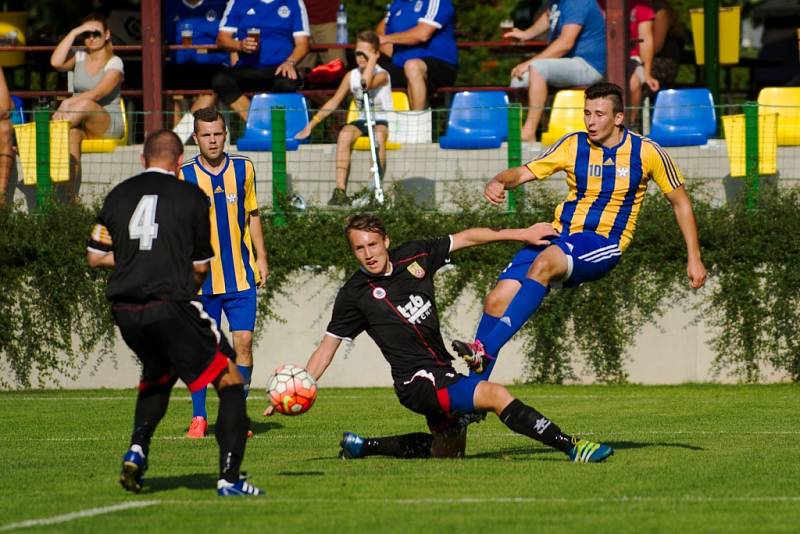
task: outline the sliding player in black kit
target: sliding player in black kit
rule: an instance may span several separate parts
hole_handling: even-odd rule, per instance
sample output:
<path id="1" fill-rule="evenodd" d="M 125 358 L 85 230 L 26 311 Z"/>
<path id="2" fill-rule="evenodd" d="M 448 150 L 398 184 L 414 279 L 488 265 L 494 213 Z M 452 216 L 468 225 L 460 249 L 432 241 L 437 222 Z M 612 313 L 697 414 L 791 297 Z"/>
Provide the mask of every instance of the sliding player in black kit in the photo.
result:
<path id="1" fill-rule="evenodd" d="M 345 433 L 341 442 L 340 457 L 349 459 L 375 455 L 415 458 L 464 456 L 467 416 L 493 411 L 513 431 L 530 437 L 563 452 L 574 462 L 601 462 L 613 454 L 613 449 L 606 445 L 576 438 L 563 433 L 558 426 L 533 408 L 514 398 L 502 385 L 458 374 L 451 364 L 452 357 L 445 348 L 441 335 L 435 301 L 433 274 L 447 262 L 451 252 L 467 247 L 503 240 L 513 240 L 539 245 L 546 243 L 546 237 L 556 235 L 550 224 L 540 223 L 529 228 L 497 230 L 486 228 L 474 228 L 437 239 L 407 242 L 389 251 L 390 240 L 380 219 L 368 213 L 349 217 L 344 234 L 361 267 L 339 290 L 326 334 L 308 361 L 307 369 L 315 379 L 319 379 L 331 362 L 342 340 L 351 339 L 364 331 L 374 340 L 390 365 L 396 394 L 405 407 L 426 417 L 430 433 L 415 433 L 397 436 L 366 438 L 350 432 Z M 268 407 L 264 415 L 273 413 Z"/>
<path id="2" fill-rule="evenodd" d="M 120 482 L 125 490 L 141 492 L 144 473 L 148 467 L 149 447 L 153 433 L 166 412 L 172 387 L 180 377 L 192 392 L 213 383 L 220 400 L 216 434 L 220 452 L 220 472 L 217 488 L 219 496 L 256 496 L 264 493 L 247 481 L 240 471 L 245 448 L 248 425 L 243 389 L 243 380 L 233 361 L 233 350 L 199 303 L 193 300 L 208 271 L 213 252 L 210 241 L 209 200 L 198 188 L 177 179 L 176 172 L 183 159 L 183 145 L 173 132 L 162 130 L 150 134 L 145 142 L 142 157 L 146 170 L 116 186 L 106 197 L 88 243 L 87 260 L 90 266 L 114 269 L 105 292 L 112 303 L 112 313 L 125 341 L 143 364 L 129 450 L 124 454 Z"/>

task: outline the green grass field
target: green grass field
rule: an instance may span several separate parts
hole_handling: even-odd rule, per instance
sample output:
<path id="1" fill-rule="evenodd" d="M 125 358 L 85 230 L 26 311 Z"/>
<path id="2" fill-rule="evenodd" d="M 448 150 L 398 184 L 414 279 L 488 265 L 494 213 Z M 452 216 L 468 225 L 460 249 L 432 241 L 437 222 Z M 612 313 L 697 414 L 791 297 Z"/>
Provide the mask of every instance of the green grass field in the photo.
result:
<path id="1" fill-rule="evenodd" d="M 137 496 L 123 491 L 117 482 L 120 459 L 127 446 L 135 395 L 133 390 L 0 392 L 0 530 L 108 532 L 138 531 L 339 532 L 491 531 L 496 532 L 567 531 L 633 532 L 676 531 L 798 531 L 800 527 L 800 460 L 798 456 L 800 389 L 794 385 L 765 386 L 691 386 L 669 387 L 613 386 L 523 386 L 511 388 L 521 398 L 555 420 L 565 431 L 612 443 L 617 453 L 604 464 L 571 464 L 565 456 L 508 430 L 494 415 L 470 428 L 466 458 L 457 460 L 403 460 L 376 458 L 344 462 L 335 458 L 342 430 L 352 430 L 371 436 L 423 430 L 424 420 L 402 408 L 389 389 L 322 389 L 314 409 L 301 417 L 260 417 L 264 394 L 256 391 L 248 403 L 256 436 L 249 441 L 244 467 L 269 495 L 261 499 L 220 499 L 215 494 L 217 451 L 214 438 L 191 442 L 182 437 L 191 414 L 191 402 L 185 389 L 176 389 L 171 408 L 154 438 L 145 490 Z M 217 402 L 212 392 L 208 409 L 214 415 Z"/>

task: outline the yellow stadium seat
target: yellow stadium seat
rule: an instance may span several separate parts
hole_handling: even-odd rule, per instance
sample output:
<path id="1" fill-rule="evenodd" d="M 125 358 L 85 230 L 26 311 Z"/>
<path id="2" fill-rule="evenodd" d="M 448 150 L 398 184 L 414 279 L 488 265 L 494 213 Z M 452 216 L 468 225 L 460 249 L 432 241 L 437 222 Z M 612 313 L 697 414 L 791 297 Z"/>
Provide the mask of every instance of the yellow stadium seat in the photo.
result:
<path id="1" fill-rule="evenodd" d="M 730 176 L 735 177 L 745 177 L 746 171 L 745 114 L 722 116 L 724 130 L 730 166 Z M 759 114 L 758 120 L 759 150 L 759 175 L 772 175 L 777 173 L 777 130 L 778 116 L 775 112 L 768 114 Z"/>
<path id="2" fill-rule="evenodd" d="M 61 120 L 59 121 L 50 121 L 50 175 L 52 182 L 69 182 L 69 121 Z M 34 121 L 22 124 L 14 125 L 16 136 L 23 181 L 24 185 L 37 185 L 36 138 L 36 129 Z"/>
<path id="3" fill-rule="evenodd" d="M 393 91 L 392 94 L 393 107 L 394 111 L 410 111 L 409 101 L 405 92 Z M 367 136 L 361 136 L 356 141 L 353 148 L 356 150 L 362 150 L 367 151 L 370 149 L 369 144 L 369 140 Z M 359 114 L 356 105 L 355 101 L 351 101 L 346 121 L 348 123 L 358 119 Z M 401 148 L 400 143 L 394 142 L 388 139 L 386 149 L 389 150 L 397 150 Z M 391 138 L 391 127 L 389 134 Z"/>
<path id="4" fill-rule="evenodd" d="M 541 140 L 542 144 L 547 145 L 551 145 L 558 141 L 561 137 L 569 133 L 580 131 L 585 131 L 583 115 L 584 103 L 584 90 L 561 90 L 556 93 L 554 98 L 547 131 L 543 132 Z"/>
<path id="5" fill-rule="evenodd" d="M 768 87 L 761 90 L 758 97 L 759 113 L 763 114 L 778 113 L 777 142 L 778 146 L 800 145 L 800 87 Z"/>
<path id="6" fill-rule="evenodd" d="M 106 153 L 113 152 L 117 146 L 123 146 L 127 145 L 128 135 L 128 125 L 124 100 L 120 98 L 120 107 L 122 115 L 123 127 L 123 133 L 121 137 L 116 139 L 85 139 L 82 141 L 81 148 L 82 153 Z"/>

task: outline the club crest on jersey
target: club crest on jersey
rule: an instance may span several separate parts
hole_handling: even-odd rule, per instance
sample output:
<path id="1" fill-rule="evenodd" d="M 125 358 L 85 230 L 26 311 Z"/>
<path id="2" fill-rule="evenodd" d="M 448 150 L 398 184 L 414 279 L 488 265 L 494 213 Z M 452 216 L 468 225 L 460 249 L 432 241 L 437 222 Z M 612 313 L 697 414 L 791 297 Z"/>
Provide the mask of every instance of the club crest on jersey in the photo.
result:
<path id="1" fill-rule="evenodd" d="M 237 199 L 237 195 L 234 193 L 229 193 L 231 194 L 226 194 L 226 199 L 229 204 L 233 204 L 235 203 Z"/>
<path id="2" fill-rule="evenodd" d="M 416 261 L 407 266 L 407 271 L 413 276 L 420 279 L 424 278 L 426 272 Z"/>
<path id="3" fill-rule="evenodd" d="M 373 289 L 372 294 L 374 298 L 380 300 L 385 298 L 386 296 L 386 290 L 380 287 L 377 287 Z"/>
<path id="4" fill-rule="evenodd" d="M 420 0 L 419 0 L 415 3 L 414 8 L 414 12 L 418 12 L 417 13 L 421 11 L 423 4 L 424 3 Z"/>
<path id="5" fill-rule="evenodd" d="M 286 6 L 282 6 L 277 10 L 278 15 L 282 18 L 287 18 L 289 17 L 291 13 L 290 9 Z"/>

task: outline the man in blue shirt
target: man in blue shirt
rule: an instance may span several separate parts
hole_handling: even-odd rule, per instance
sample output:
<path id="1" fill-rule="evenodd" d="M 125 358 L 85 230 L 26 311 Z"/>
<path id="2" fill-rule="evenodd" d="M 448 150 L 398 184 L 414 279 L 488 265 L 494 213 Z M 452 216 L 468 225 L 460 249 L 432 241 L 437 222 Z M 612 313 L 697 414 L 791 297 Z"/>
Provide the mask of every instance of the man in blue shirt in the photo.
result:
<path id="1" fill-rule="evenodd" d="M 212 87 L 221 100 L 237 112 L 246 121 L 250 102 L 244 91 L 294 92 L 303 85 L 295 66 L 308 53 L 310 32 L 306 10 L 302 0 L 274 0 L 270 2 L 259 0 L 229 0 L 220 23 L 217 44 L 224 49 L 235 53 L 236 61 L 233 67 L 220 70 L 212 79 Z"/>
<path id="2" fill-rule="evenodd" d="M 425 110 L 427 96 L 435 92 L 438 87 L 453 85 L 456 79 L 458 59 L 455 37 L 455 10 L 451 0 L 393 0 L 385 19 L 378 26 L 377 31 L 381 36 L 381 52 L 387 57 L 391 57 L 391 62 L 380 63 L 389 72 L 393 87 L 407 87 L 411 110 Z"/>
<path id="3" fill-rule="evenodd" d="M 514 29 L 506 33 L 503 37 L 529 40 L 549 30 L 549 45 L 540 53 L 531 59 L 518 64 L 511 72 L 511 87 L 528 87 L 529 113 L 522 130 L 522 140 L 534 141 L 536 131 L 548 93 L 548 86 L 563 87 L 591 85 L 601 80 L 606 70 L 605 20 L 596 2 L 583 0 L 550 0 L 548 9 L 526 30 Z"/>

